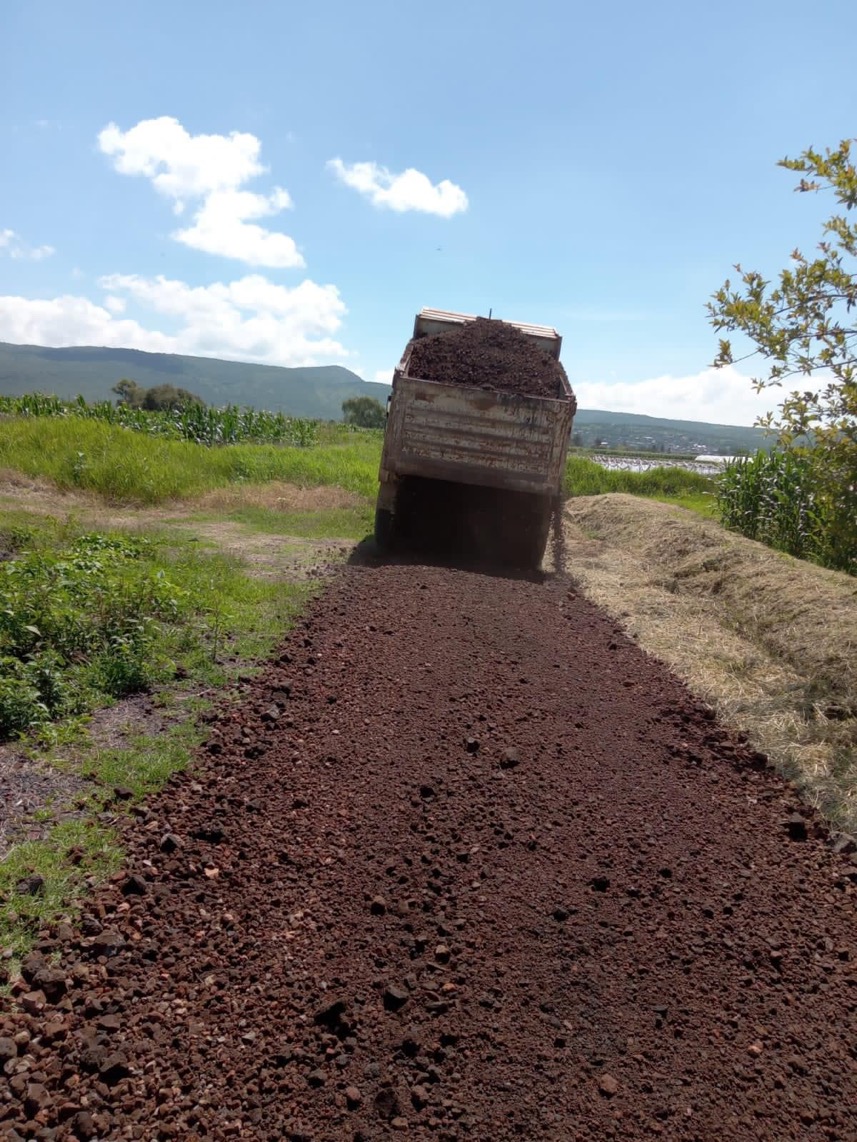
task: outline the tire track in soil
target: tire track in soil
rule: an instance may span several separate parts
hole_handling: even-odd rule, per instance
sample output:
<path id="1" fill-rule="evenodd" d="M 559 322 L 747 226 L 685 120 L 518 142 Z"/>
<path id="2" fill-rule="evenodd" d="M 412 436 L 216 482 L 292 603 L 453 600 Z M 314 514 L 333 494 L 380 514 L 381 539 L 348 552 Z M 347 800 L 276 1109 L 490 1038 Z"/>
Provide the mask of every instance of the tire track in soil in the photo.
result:
<path id="1" fill-rule="evenodd" d="M 347 567 L 285 642 L 281 659 L 245 687 L 243 703 L 216 719 L 198 767 L 151 800 L 128 829 L 129 868 L 95 893 L 82 922 L 45 936 L 0 1019 L 0 1130 L 6 1138 L 199 1139 L 534 1139 L 841 1140 L 857 1138 L 854 907 L 857 866 L 849 853 L 834 854 L 811 816 L 790 821 L 796 796 L 674 680 L 561 578 L 532 581 L 422 565 L 368 565 Z"/>

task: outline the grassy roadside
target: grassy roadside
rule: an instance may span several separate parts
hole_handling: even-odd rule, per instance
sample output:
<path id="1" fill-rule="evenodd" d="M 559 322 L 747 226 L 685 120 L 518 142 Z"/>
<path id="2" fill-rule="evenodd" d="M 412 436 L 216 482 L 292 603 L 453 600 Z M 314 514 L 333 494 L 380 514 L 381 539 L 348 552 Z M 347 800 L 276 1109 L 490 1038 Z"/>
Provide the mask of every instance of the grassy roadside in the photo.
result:
<path id="1" fill-rule="evenodd" d="M 372 532 L 373 524 L 373 506 L 366 501 L 353 506 L 313 510 L 297 510 L 274 513 L 263 507 L 253 505 L 234 507 L 223 512 L 203 511 L 195 513 L 194 519 L 200 521 L 213 521 L 226 519 L 263 533 L 319 540 L 334 537 L 359 541 Z"/>
<path id="2" fill-rule="evenodd" d="M 711 496 L 713 501 L 713 482 L 709 477 L 678 467 L 653 468 L 643 472 L 608 469 L 589 458 L 578 454 L 568 456 L 564 486 L 566 494 L 569 498 L 621 492 L 655 499 L 672 500 L 683 498 L 702 501 L 704 497 Z"/>
<path id="3" fill-rule="evenodd" d="M 376 495 L 382 436 L 380 432 L 346 433 L 332 425 L 320 427 L 318 444 L 307 448 L 244 444 L 210 449 L 190 442 L 152 438 L 118 426 L 78 418 L 50 419 L 31 418 L 0 421 L 0 465 L 34 477 L 48 478 L 60 489 L 93 492 L 115 502 L 156 505 L 230 487 L 278 482 L 300 487 L 335 486 L 370 501 Z M 713 514 L 713 483 L 710 478 L 672 466 L 641 472 L 608 470 L 586 456 L 573 453 L 568 458 L 563 490 L 571 497 L 620 492 L 669 501 L 681 500 L 687 507 Z"/>
<path id="4" fill-rule="evenodd" d="M 7 744 L 0 747 L 0 776 L 13 791 L 22 767 L 4 763 L 22 759 L 48 790 L 43 805 L 6 838 L 8 853 L 0 863 L 0 948 L 20 957 L 49 919 L 63 912 L 91 883 L 116 867 L 122 856 L 113 825 L 127 809 L 186 766 L 201 735 L 197 717 L 210 703 L 208 694 L 227 701 L 234 678 L 265 658 L 315 588 L 309 581 L 288 582 L 249 574 L 246 560 L 190 538 L 187 529 L 164 525 L 96 532 L 73 519 L 57 520 L 19 510 L 0 518 L 0 546 L 8 557 L 0 566 L 5 575 L 0 611 L 0 708 L 17 714 L 20 722 L 6 727 Z M 159 589 L 154 602 L 171 604 L 146 614 L 152 583 Z M 109 670 L 119 663 L 119 685 L 111 690 Z M 324 512 L 318 512 L 312 529 L 325 530 Z M 334 512 L 326 526 L 340 522 Z"/>
<path id="5" fill-rule="evenodd" d="M 334 485 L 368 498 L 375 494 L 380 453 L 380 434 L 367 433 L 333 436 L 333 440 L 309 448 L 246 444 L 209 448 L 194 443 L 150 437 L 122 427 L 79 418 L 52 419 L 25 418 L 0 421 L 0 466 L 34 477 L 48 478 L 59 489 L 91 491 L 115 502 L 152 504 L 199 495 L 216 488 L 244 483 L 257 484 L 275 480 L 299 486 Z"/>

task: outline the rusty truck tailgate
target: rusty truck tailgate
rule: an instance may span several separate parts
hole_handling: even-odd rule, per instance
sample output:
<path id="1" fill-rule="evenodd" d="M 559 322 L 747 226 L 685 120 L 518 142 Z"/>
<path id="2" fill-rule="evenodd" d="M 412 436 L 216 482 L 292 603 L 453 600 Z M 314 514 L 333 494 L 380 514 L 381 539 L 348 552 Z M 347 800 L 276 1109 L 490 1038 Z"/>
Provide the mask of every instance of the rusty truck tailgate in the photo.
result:
<path id="1" fill-rule="evenodd" d="M 553 493 L 560 484 L 573 413 L 570 399 L 550 400 L 419 380 L 398 369 L 394 379 L 395 393 L 387 429 L 382 470 L 400 477 L 410 475 L 538 493 Z"/>

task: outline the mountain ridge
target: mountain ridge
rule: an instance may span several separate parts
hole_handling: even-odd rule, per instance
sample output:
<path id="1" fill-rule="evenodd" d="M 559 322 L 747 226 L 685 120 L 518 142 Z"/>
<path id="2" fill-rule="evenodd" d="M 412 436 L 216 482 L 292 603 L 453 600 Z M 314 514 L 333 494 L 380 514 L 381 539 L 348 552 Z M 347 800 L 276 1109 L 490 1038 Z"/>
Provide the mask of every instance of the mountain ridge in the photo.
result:
<path id="1" fill-rule="evenodd" d="M 0 342 L 0 394 L 13 396 L 41 390 L 69 400 L 81 395 L 89 401 L 113 399 L 112 386 L 125 377 L 145 387 L 168 383 L 195 392 L 209 405 L 239 404 L 314 419 L 341 420 L 341 402 L 355 396 L 371 396 L 385 403 L 390 385 L 366 381 L 342 365 L 288 367 L 241 362 L 201 356 L 157 353 L 136 349 L 89 346 L 48 347 Z M 765 432 L 757 428 L 653 417 L 641 414 L 579 409 L 574 419 L 574 436 L 577 443 L 669 451 L 709 451 L 725 453 L 754 450 L 765 445 Z"/>

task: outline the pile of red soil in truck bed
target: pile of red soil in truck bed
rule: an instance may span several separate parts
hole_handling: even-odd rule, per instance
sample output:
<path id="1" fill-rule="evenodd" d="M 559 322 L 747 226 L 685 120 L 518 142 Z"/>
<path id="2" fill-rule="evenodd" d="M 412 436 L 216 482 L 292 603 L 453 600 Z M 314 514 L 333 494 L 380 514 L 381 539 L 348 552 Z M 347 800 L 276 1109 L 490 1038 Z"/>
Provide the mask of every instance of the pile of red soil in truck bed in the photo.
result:
<path id="1" fill-rule="evenodd" d="M 421 338 L 414 343 L 408 372 L 411 377 L 443 383 L 485 388 L 522 395 L 559 399 L 564 393 L 565 371 L 561 364 L 516 328 L 500 321 L 478 318 L 458 329 Z"/>

